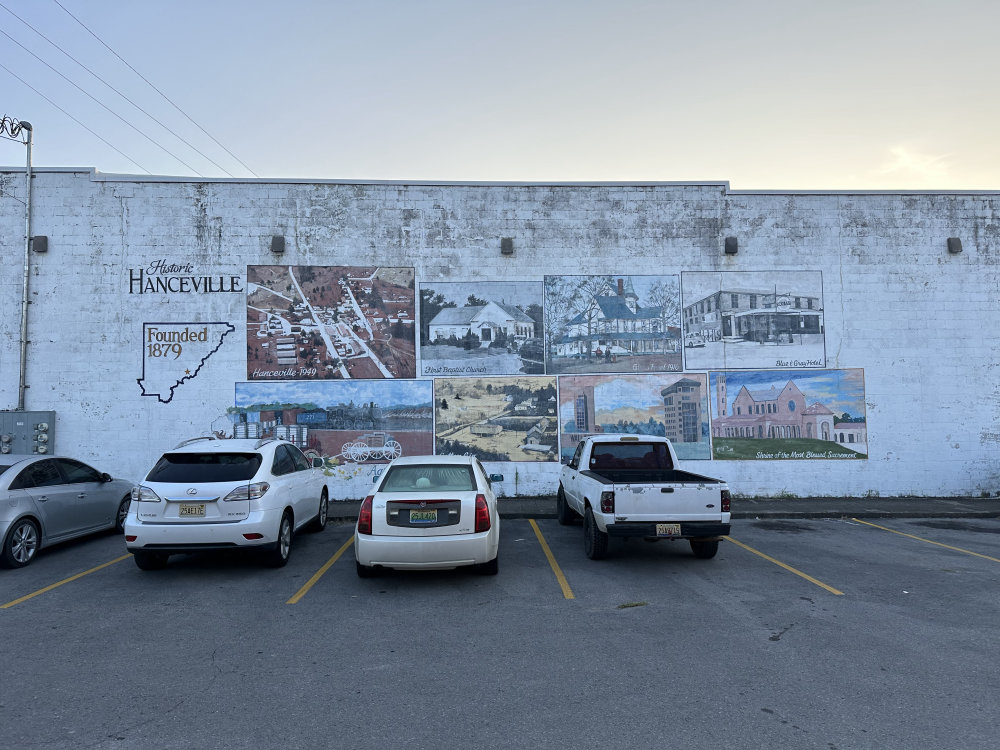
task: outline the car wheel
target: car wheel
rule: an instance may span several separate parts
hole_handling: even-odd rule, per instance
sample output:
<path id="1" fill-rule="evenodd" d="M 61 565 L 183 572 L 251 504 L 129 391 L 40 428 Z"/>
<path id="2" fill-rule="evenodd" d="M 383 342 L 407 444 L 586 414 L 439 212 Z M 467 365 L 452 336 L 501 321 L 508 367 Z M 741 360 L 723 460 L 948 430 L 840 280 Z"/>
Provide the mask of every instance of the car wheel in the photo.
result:
<path id="1" fill-rule="evenodd" d="M 310 525 L 309 530 L 313 532 L 320 532 L 324 530 L 328 520 L 329 508 L 328 493 L 326 487 L 322 491 L 317 515 Z"/>
<path id="2" fill-rule="evenodd" d="M 695 557 L 701 559 L 712 559 L 717 553 L 719 544 L 719 540 L 707 541 L 691 540 L 690 543 L 692 551 Z"/>
<path id="3" fill-rule="evenodd" d="M 374 566 L 366 566 L 356 561 L 356 571 L 359 578 L 371 578 L 376 576 L 378 572 Z"/>
<path id="4" fill-rule="evenodd" d="M 476 570 L 479 574 L 486 575 L 496 575 L 498 572 L 498 556 L 489 561 L 476 566 Z"/>
<path id="5" fill-rule="evenodd" d="M 39 547 L 39 526 L 30 519 L 25 518 L 16 522 L 10 529 L 4 540 L 0 561 L 7 567 L 12 568 L 24 567 L 32 561 Z"/>
<path id="6" fill-rule="evenodd" d="M 164 553 L 151 552 L 147 551 L 137 551 L 132 554 L 138 568 L 145 571 L 158 570 L 162 569 L 166 566 L 168 559 L 168 555 Z"/>
<path id="7" fill-rule="evenodd" d="M 592 509 L 588 506 L 585 511 L 584 522 L 584 541 L 585 553 L 588 558 L 593 560 L 602 559 L 606 557 L 608 545 L 608 534 L 600 531 L 597 526 L 594 517 Z"/>
<path id="8" fill-rule="evenodd" d="M 267 564 L 271 567 L 277 568 L 286 565 L 289 560 L 293 533 L 291 515 L 286 511 L 282 516 L 278 528 L 277 541 L 269 552 L 266 557 Z"/>
<path id="9" fill-rule="evenodd" d="M 562 485 L 560 484 L 557 494 L 557 518 L 560 525 L 570 525 L 575 522 L 577 515 L 568 505 Z"/>
<path id="10" fill-rule="evenodd" d="M 124 533 L 124 528 L 131 502 L 130 496 L 125 496 L 120 503 L 116 514 L 115 533 L 119 534 Z"/>

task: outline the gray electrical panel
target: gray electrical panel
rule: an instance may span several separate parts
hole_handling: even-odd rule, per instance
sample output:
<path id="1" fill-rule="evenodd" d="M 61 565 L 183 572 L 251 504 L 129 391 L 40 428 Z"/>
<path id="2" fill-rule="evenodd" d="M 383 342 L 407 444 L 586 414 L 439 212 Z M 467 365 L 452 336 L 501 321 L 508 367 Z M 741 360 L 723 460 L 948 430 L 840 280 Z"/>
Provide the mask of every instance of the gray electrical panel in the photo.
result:
<path id="1" fill-rule="evenodd" d="M 0 416 L 0 454 L 50 454 L 55 452 L 54 437 L 55 411 L 1 411 Z"/>

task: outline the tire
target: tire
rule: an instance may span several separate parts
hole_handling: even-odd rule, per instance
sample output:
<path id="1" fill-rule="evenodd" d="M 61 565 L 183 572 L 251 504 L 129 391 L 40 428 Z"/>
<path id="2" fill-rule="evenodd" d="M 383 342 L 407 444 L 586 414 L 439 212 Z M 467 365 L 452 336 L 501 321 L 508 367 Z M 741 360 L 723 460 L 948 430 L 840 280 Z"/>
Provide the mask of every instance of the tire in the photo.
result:
<path id="1" fill-rule="evenodd" d="M 124 497 L 120 503 L 116 515 L 116 520 L 114 528 L 115 533 L 120 534 L 124 534 L 124 526 L 130 506 L 130 495 Z"/>
<path id="2" fill-rule="evenodd" d="M 557 518 L 560 525 L 571 525 L 577 520 L 577 513 L 569 507 L 566 499 L 563 487 L 560 484 L 557 494 Z"/>
<path id="3" fill-rule="evenodd" d="M 166 566 L 168 559 L 168 555 L 164 553 L 151 552 L 147 551 L 137 551 L 132 554 L 138 568 L 145 571 L 160 570 Z"/>
<path id="4" fill-rule="evenodd" d="M 281 518 L 278 529 L 278 539 L 270 550 L 265 555 L 265 562 L 269 567 L 278 568 L 282 567 L 286 565 L 290 557 L 293 533 L 293 528 L 291 515 L 286 511 Z"/>
<path id="5" fill-rule="evenodd" d="M 309 531 L 318 533 L 324 530 L 327 523 L 329 511 L 329 503 L 327 490 L 325 487 L 322 491 L 317 516 L 313 519 L 308 527 Z"/>
<path id="6" fill-rule="evenodd" d="M 717 553 L 719 544 L 718 540 L 707 541 L 701 540 L 690 540 L 692 552 L 696 558 L 703 559 L 710 559 L 715 557 Z"/>
<path id="7" fill-rule="evenodd" d="M 489 561 L 476 566 L 476 572 L 482 575 L 496 575 L 498 572 L 498 563 L 499 557 L 498 556 Z"/>
<path id="8" fill-rule="evenodd" d="M 605 558 L 607 554 L 608 542 L 608 535 L 597 528 L 592 509 L 588 506 L 585 511 L 584 522 L 584 543 L 585 553 L 588 558 L 593 560 L 597 560 Z"/>
<path id="9" fill-rule="evenodd" d="M 27 518 L 22 518 L 13 524 L 5 537 L 0 555 L 0 561 L 7 568 L 19 568 L 28 565 L 34 558 L 40 545 L 39 525 L 34 521 Z"/>
<path id="10" fill-rule="evenodd" d="M 372 578 L 378 575 L 378 572 L 374 566 L 366 566 L 356 561 L 356 571 L 359 578 Z"/>

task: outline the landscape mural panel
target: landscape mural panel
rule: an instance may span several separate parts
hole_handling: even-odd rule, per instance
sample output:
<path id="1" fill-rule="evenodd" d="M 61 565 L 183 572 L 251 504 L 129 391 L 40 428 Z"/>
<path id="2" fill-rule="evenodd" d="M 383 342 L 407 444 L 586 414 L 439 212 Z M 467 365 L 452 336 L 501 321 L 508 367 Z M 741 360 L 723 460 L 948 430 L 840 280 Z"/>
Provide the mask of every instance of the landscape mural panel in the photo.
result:
<path id="1" fill-rule="evenodd" d="M 542 374 L 544 370 L 542 338 L 543 333 L 542 282 L 478 282 L 474 285 L 462 282 L 434 282 L 420 285 L 420 339 L 421 373 L 426 376 L 449 376 Z"/>
<path id="2" fill-rule="evenodd" d="M 413 378 L 416 374 L 416 351 L 414 269 L 405 267 L 321 266 L 247 266 L 247 380 L 301 380 Z"/>
<path id="3" fill-rule="evenodd" d="M 821 368 L 826 366 L 823 283 L 821 271 L 797 271 L 725 272 L 683 272 L 682 283 L 685 368 L 690 369 L 708 369 Z"/>
<path id="4" fill-rule="evenodd" d="M 864 374 L 863 369 L 857 369 L 711 372 L 710 377 L 712 412 L 712 442 L 714 458 L 728 460 L 821 459 L 868 459 Z"/>
<path id="5" fill-rule="evenodd" d="M 707 376 L 704 372 L 648 375 L 588 375 L 558 376 L 561 459 L 565 462 L 571 457 L 580 441 L 589 435 L 608 434 L 650 435 L 670 438 L 679 459 L 710 459 L 708 384 Z"/>
<path id="6" fill-rule="evenodd" d="M 546 373 L 553 374 L 677 372 L 682 371 L 679 276 L 675 275 L 626 276 L 622 275 L 544 276 L 545 341 Z"/>

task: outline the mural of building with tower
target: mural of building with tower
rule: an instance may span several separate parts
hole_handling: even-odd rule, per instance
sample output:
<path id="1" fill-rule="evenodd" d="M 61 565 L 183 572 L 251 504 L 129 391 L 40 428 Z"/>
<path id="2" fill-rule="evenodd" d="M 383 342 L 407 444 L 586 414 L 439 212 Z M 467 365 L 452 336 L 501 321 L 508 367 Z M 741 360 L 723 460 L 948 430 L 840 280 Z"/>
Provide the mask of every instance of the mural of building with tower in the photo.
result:
<path id="1" fill-rule="evenodd" d="M 665 436 L 675 443 L 696 442 L 702 440 L 702 383 L 691 378 L 683 378 L 664 388 L 660 392 L 663 397 Z"/>

